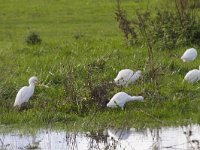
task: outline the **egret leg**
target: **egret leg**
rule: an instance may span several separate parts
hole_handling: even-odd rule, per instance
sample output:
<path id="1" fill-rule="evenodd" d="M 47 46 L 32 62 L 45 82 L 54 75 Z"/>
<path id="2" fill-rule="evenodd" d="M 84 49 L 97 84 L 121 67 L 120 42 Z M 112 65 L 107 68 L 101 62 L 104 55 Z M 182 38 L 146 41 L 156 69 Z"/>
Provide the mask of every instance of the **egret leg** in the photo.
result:
<path id="1" fill-rule="evenodd" d="M 28 102 L 24 102 L 24 104 L 23 102 L 19 108 L 20 111 L 24 110 L 28 110 Z"/>

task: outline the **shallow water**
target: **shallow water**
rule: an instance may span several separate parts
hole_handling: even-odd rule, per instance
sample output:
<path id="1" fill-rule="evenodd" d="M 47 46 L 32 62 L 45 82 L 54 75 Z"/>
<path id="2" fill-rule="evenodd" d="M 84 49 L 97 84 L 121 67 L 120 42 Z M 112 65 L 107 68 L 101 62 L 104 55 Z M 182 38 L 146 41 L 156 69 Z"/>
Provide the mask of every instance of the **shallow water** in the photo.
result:
<path id="1" fill-rule="evenodd" d="M 149 150 L 153 149 L 157 150 L 162 149 L 174 149 L 189 150 L 200 149 L 200 125 L 188 125 L 190 126 L 178 127 L 165 127 L 158 129 L 154 129 L 136 130 L 132 128 L 130 129 L 124 129 L 118 130 L 112 129 L 108 129 L 102 132 L 89 133 L 80 133 L 60 131 L 44 130 L 40 130 L 34 135 L 23 135 L 18 131 L 11 133 L 0 133 L 0 149 L 16 150 L 31 149 L 59 150 L 63 149 L 72 150 L 104 149 L 111 150 L 109 149 L 128 150 Z"/>

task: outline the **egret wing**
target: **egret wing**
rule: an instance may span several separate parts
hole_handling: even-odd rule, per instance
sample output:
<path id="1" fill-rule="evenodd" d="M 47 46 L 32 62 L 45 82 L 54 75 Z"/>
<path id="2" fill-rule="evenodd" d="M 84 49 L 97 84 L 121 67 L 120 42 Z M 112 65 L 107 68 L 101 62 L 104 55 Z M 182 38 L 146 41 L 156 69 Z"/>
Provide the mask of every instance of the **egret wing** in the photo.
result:
<path id="1" fill-rule="evenodd" d="M 25 102 L 27 102 L 30 97 L 28 96 L 28 92 L 29 90 L 27 86 L 22 87 L 18 92 L 15 100 L 14 106 L 20 105 Z"/>

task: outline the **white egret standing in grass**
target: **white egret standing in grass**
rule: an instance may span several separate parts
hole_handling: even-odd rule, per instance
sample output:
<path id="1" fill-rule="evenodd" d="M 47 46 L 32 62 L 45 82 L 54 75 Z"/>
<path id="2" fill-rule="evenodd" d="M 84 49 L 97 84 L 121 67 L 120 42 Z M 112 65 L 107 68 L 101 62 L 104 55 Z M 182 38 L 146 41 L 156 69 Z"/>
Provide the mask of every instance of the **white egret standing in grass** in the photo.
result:
<path id="1" fill-rule="evenodd" d="M 21 88 L 18 92 L 15 100 L 14 107 L 17 106 L 21 107 L 23 103 L 27 103 L 32 95 L 33 95 L 35 87 L 35 83 L 36 84 L 38 80 L 37 77 L 34 76 L 30 78 L 29 81 L 29 86 L 25 86 Z"/>
<path id="2" fill-rule="evenodd" d="M 194 60 L 197 56 L 197 50 L 193 48 L 189 48 L 191 49 L 187 49 L 184 53 L 181 58 L 183 61 L 184 62 L 189 62 Z"/>
<path id="3" fill-rule="evenodd" d="M 133 70 L 128 69 L 124 69 L 120 71 L 117 76 L 114 80 L 115 84 L 119 86 L 124 86 L 125 84 L 126 88 L 129 84 L 133 83 L 140 78 L 141 74 L 141 71 L 139 70 L 135 72 L 131 71 Z"/>
<path id="4" fill-rule="evenodd" d="M 184 80 L 188 81 L 188 83 L 192 83 L 192 84 L 199 81 L 200 79 L 200 70 L 197 69 L 192 69 L 194 70 L 191 70 L 185 75 Z M 198 68 L 200 69 L 200 67 Z"/>
<path id="5" fill-rule="evenodd" d="M 112 97 L 112 98 L 107 105 L 107 107 L 114 107 L 112 108 L 121 107 L 123 109 L 124 106 L 126 102 L 133 101 L 142 101 L 144 100 L 143 96 L 131 96 L 124 92 L 120 92 L 116 94 Z"/>

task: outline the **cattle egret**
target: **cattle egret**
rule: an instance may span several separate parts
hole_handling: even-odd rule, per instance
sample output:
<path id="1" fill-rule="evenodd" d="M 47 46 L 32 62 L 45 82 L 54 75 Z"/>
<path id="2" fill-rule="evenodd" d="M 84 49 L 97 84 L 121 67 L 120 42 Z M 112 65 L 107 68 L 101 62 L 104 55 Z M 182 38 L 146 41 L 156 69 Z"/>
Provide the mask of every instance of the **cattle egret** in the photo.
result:
<path id="1" fill-rule="evenodd" d="M 37 77 L 34 76 L 30 78 L 29 81 L 29 86 L 25 86 L 21 88 L 18 92 L 15 100 L 14 107 L 17 106 L 21 107 L 23 103 L 27 103 L 32 95 L 33 95 L 35 87 L 35 83 L 36 84 L 38 80 Z"/>
<path id="2" fill-rule="evenodd" d="M 183 61 L 184 62 L 188 62 L 192 61 L 197 57 L 197 53 L 196 49 L 192 48 L 188 49 L 184 52 L 184 53 L 181 58 Z"/>
<path id="3" fill-rule="evenodd" d="M 124 69 L 120 71 L 117 76 L 114 80 L 115 84 L 119 86 L 126 86 L 126 87 L 130 84 L 136 81 L 141 75 L 141 71 L 139 70 L 135 72 L 131 71 L 133 70 L 128 69 Z"/>
<path id="4" fill-rule="evenodd" d="M 119 106 L 120 107 L 123 109 L 125 103 L 131 101 L 142 101 L 145 99 L 141 96 L 131 96 L 124 92 L 120 92 L 116 94 L 115 94 L 107 105 L 107 107 L 111 107 L 115 108 Z"/>
<path id="5" fill-rule="evenodd" d="M 192 84 L 199 81 L 200 79 L 200 70 L 196 69 L 192 69 L 194 70 L 191 70 L 185 75 L 184 80 L 189 81 L 187 82 Z"/>

